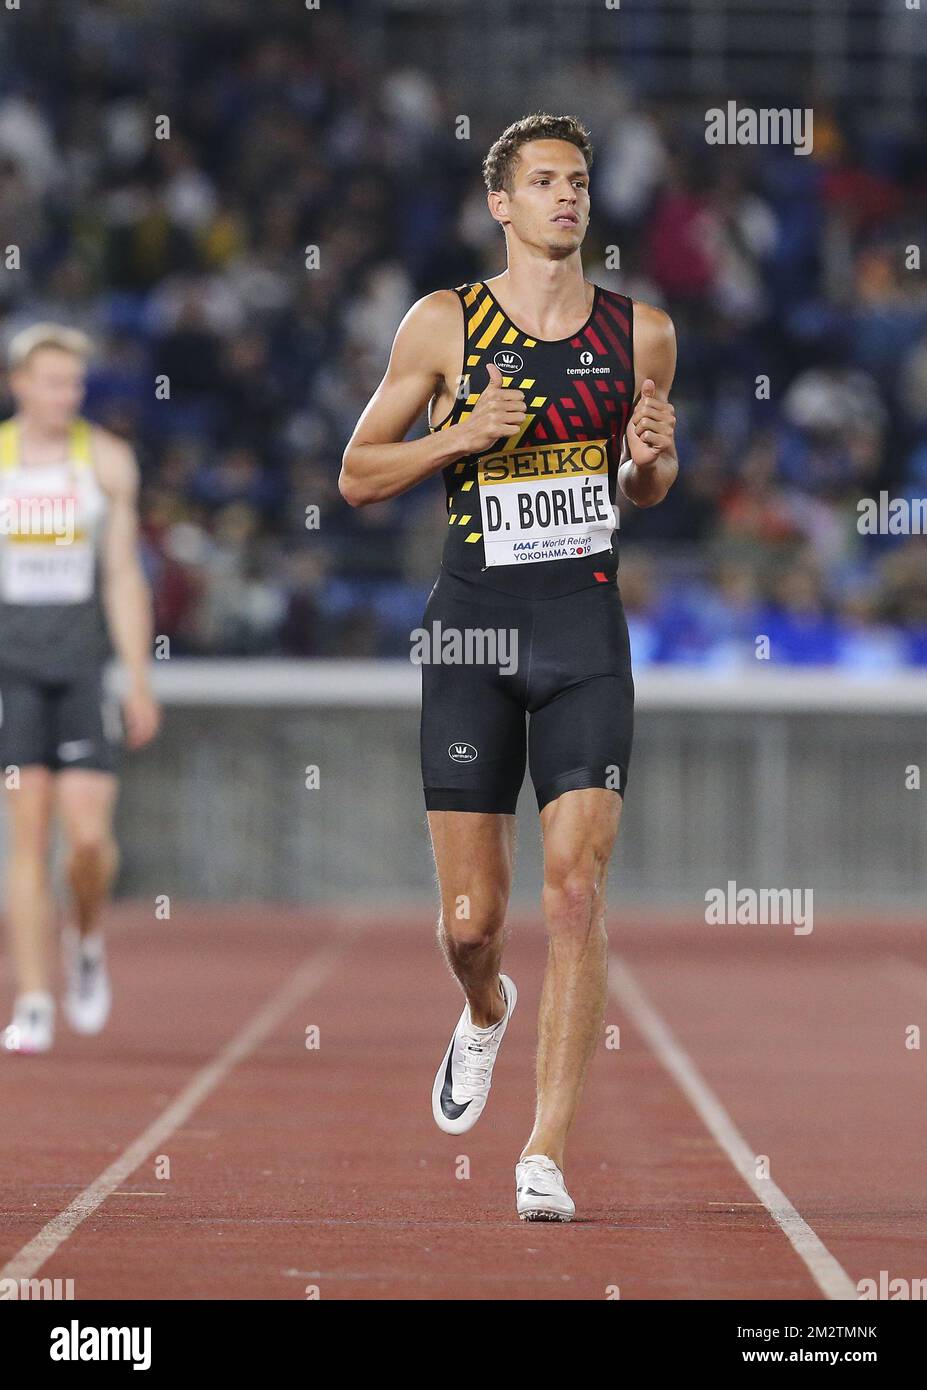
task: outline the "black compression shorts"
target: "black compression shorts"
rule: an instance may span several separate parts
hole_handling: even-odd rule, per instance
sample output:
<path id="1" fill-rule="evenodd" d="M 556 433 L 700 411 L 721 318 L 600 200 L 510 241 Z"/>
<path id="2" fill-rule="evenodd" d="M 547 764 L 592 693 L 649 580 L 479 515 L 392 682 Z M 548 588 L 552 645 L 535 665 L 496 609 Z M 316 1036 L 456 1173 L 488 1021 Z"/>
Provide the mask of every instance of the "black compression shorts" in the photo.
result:
<path id="1" fill-rule="evenodd" d="M 102 668 L 96 668 L 70 681 L 47 682 L 24 675 L 0 673 L 0 767 L 42 765 L 56 772 L 74 768 L 113 772 L 117 771 L 123 735 L 119 701 L 105 689 Z"/>
<path id="2" fill-rule="evenodd" d="M 528 762 L 539 809 L 566 791 L 591 787 L 608 788 L 625 795 L 632 740 L 634 696 L 627 625 L 615 578 L 559 597 L 528 598 L 512 596 L 441 570 L 424 613 L 417 659 L 422 663 L 421 760 L 426 809 L 513 814 Z"/>

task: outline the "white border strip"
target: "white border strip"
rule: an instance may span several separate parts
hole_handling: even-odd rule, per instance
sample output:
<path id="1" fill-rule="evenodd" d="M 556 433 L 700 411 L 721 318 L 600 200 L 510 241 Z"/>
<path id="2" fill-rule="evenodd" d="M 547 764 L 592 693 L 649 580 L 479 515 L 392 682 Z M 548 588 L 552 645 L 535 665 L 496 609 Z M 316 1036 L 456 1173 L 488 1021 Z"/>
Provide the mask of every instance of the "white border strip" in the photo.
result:
<path id="1" fill-rule="evenodd" d="M 720 1101 L 701 1076 L 692 1061 L 651 1005 L 621 959 L 613 955 L 609 961 L 609 988 L 616 1001 L 628 1012 L 661 1063 L 677 1083 L 719 1146 L 726 1154 L 737 1171 L 782 1230 L 826 1299 L 859 1301 L 858 1290 L 846 1272 L 772 1179 L 759 1180 L 755 1175 L 755 1154 L 737 1128 Z"/>
<path id="2" fill-rule="evenodd" d="M 85 1220 L 135 1172 L 192 1114 L 237 1064 L 255 1050 L 305 997 L 317 990 L 331 974 L 347 945 L 346 941 L 323 948 L 307 960 L 286 983 L 191 1081 L 169 1105 L 128 1147 L 114 1162 L 14 1256 L 0 1272 L 0 1279 L 22 1280 L 31 1278 Z"/>
<path id="3" fill-rule="evenodd" d="M 419 708 L 422 671 L 409 661 L 357 661 L 337 659 L 265 659 L 243 660 L 176 658 L 152 663 L 153 684 L 160 699 L 168 705 L 369 708 Z M 882 676 L 850 674 L 832 670 L 749 670 L 725 673 L 677 668 L 644 669 L 635 678 L 637 708 L 645 710 L 779 711 L 869 713 L 927 713 L 927 672 L 907 672 Z M 118 671 L 109 674 L 117 688 L 122 682 Z"/>

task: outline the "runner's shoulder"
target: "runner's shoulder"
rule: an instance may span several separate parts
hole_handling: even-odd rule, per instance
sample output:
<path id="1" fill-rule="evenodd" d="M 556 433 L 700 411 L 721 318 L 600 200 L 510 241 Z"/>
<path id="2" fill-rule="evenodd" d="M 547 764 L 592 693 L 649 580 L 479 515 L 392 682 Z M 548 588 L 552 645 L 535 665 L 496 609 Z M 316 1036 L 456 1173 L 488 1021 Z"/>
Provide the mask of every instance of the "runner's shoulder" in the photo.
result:
<path id="1" fill-rule="evenodd" d="M 104 427 L 91 422 L 91 449 L 95 468 L 100 482 L 107 491 L 133 490 L 138 472 L 134 450 L 127 441 Z"/>
<path id="2" fill-rule="evenodd" d="M 403 320 L 402 327 L 409 326 L 416 333 L 425 336 L 446 331 L 459 331 L 461 319 L 461 305 L 459 295 L 452 289 L 441 289 L 430 293 L 417 300 L 407 312 Z"/>
<path id="3" fill-rule="evenodd" d="M 459 296 L 451 289 L 442 289 L 428 294 L 419 299 L 408 309 L 397 331 L 394 353 L 407 362 L 432 365 L 439 376 L 442 372 L 449 350 L 459 359 L 462 312 Z"/>
<path id="4" fill-rule="evenodd" d="M 666 311 L 645 301 L 634 299 L 633 304 L 635 337 L 641 336 L 654 345 L 671 342 L 675 337 L 675 331 L 672 319 Z"/>

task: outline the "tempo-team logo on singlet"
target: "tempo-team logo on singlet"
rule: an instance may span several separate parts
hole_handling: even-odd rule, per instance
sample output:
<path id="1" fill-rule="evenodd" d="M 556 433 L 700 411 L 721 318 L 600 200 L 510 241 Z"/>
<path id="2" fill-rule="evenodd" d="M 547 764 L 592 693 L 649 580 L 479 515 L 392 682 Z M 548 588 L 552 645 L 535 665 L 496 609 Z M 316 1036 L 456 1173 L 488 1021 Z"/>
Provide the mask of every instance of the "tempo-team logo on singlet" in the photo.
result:
<path id="1" fill-rule="evenodd" d="M 567 367 L 566 374 L 570 376 L 607 375 L 611 373 L 611 366 L 607 363 L 596 363 L 594 355 L 591 351 L 585 350 L 579 356 L 580 367 Z"/>
<path id="2" fill-rule="evenodd" d="M 523 358 L 516 352 L 509 350 L 499 350 L 492 359 L 494 363 L 504 375 L 520 372 L 525 368 Z"/>
<path id="3" fill-rule="evenodd" d="M 610 549 L 616 516 L 609 496 L 608 440 L 601 439 L 559 444 L 540 445 L 483 456 L 478 465 L 479 488 L 486 566 L 494 566 L 547 561 L 586 555 Z"/>

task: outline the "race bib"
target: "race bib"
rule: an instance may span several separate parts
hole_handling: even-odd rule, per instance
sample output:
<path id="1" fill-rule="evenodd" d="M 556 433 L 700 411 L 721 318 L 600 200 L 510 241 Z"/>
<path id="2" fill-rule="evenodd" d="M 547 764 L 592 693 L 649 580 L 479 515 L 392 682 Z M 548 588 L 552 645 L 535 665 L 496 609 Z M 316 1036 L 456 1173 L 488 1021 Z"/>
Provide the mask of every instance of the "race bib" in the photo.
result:
<path id="1" fill-rule="evenodd" d="M 57 544 L 53 537 L 44 537 L 40 540 L 12 535 L 4 540 L 0 562 L 0 596 L 5 602 L 23 604 L 74 604 L 87 601 L 92 595 L 94 587 L 94 555 L 92 547 L 84 540 L 75 539 L 68 543 Z"/>
<path id="2" fill-rule="evenodd" d="M 539 445 L 484 456 L 479 460 L 478 473 L 486 566 L 522 565 L 586 555 L 609 550 L 615 525 L 614 509 L 609 494 L 608 446 L 605 439 Z"/>

